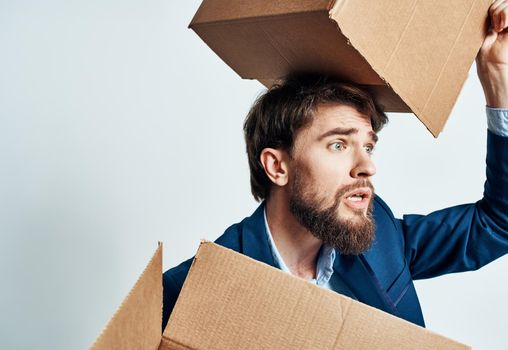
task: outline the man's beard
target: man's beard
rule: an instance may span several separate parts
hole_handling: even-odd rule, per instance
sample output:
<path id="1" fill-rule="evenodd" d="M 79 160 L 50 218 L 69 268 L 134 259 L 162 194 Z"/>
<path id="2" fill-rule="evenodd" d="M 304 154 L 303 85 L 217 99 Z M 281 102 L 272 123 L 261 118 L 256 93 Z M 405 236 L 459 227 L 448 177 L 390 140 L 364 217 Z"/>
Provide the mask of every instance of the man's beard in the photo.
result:
<path id="1" fill-rule="evenodd" d="M 335 196 L 334 203 L 329 207 L 322 208 L 321 203 L 311 193 L 305 193 L 304 187 L 310 187 L 303 180 L 299 173 L 294 175 L 296 175 L 291 184 L 289 205 L 291 213 L 296 217 L 298 221 L 325 244 L 330 245 L 343 255 L 357 255 L 366 251 L 371 245 L 375 236 L 375 226 L 372 214 L 372 197 L 365 216 L 363 209 L 356 210 L 350 209 L 354 214 L 354 217 L 348 218 L 343 218 L 339 217 L 338 210 L 342 197 L 347 193 L 355 189 L 362 187 L 369 187 L 374 192 L 372 184 L 366 179 L 357 182 L 353 184 L 344 186 L 338 190 Z"/>

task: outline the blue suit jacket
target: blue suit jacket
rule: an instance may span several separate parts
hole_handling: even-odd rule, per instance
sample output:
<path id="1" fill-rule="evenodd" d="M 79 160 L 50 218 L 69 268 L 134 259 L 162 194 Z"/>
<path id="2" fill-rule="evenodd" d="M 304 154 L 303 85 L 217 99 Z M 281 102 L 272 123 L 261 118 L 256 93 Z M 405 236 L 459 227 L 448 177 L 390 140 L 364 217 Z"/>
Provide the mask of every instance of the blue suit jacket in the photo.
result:
<path id="1" fill-rule="evenodd" d="M 376 238 L 371 248 L 365 253 L 358 256 L 345 256 L 338 254 L 334 264 L 334 273 L 338 273 L 358 300 L 419 325 L 424 326 L 424 321 L 418 298 L 412 280 L 433 277 L 448 273 L 475 270 L 508 252 L 508 138 L 498 136 L 489 132 L 487 142 L 487 180 L 485 184 L 484 196 L 479 202 L 452 207 L 434 212 L 428 215 L 406 215 L 401 219 L 396 219 L 389 208 L 378 195 L 374 200 L 374 217 L 376 225 Z M 215 242 L 272 266 L 279 267 L 275 264 L 270 249 L 265 227 L 263 213 L 264 203 L 253 214 L 253 215 L 230 227 Z M 189 259 L 178 266 L 165 272 L 163 278 L 163 330 L 165 327 L 193 260 Z"/>

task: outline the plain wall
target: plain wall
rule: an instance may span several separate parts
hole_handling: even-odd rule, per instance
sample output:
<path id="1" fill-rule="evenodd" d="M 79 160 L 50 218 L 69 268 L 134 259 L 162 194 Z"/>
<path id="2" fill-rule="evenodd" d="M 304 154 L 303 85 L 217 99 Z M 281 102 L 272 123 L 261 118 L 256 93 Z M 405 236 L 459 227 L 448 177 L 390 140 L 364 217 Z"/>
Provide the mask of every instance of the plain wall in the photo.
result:
<path id="1" fill-rule="evenodd" d="M 165 269 L 193 255 L 202 237 L 213 241 L 226 227 L 248 215 L 258 206 L 250 194 L 248 170 L 241 127 L 250 105 L 264 89 L 258 82 L 240 80 L 187 26 L 200 3 L 196 0 L 176 1 L 94 1 L 2 1 L 0 8 L 0 349 L 73 349 L 89 347 L 133 285 L 160 240 L 164 242 Z M 486 129 L 483 93 L 473 69 L 442 135 L 436 140 L 412 114 L 390 114 L 390 123 L 381 133 L 375 156 L 378 172 L 373 181 L 377 189 L 399 217 L 403 213 L 425 213 L 444 207 L 480 199 L 483 191 Z M 508 258 L 502 258 L 478 272 L 459 274 L 416 283 L 428 328 L 481 349 L 507 349 L 508 305 Z"/>

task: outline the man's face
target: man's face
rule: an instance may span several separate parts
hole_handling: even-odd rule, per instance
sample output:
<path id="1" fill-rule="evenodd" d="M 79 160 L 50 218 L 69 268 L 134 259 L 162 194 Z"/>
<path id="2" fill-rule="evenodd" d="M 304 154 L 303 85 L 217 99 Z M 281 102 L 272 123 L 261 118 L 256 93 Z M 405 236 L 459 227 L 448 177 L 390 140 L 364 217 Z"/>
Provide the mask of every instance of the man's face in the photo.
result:
<path id="1" fill-rule="evenodd" d="M 360 254 L 370 246 L 374 237 L 374 226 L 372 215 L 373 188 L 369 180 L 375 173 L 375 168 L 370 157 L 377 139 L 368 117 L 358 112 L 355 108 L 343 105 L 331 104 L 318 107 L 315 113 L 311 125 L 299 131 L 296 137 L 290 162 L 289 183 L 289 193 L 290 209 L 293 214 L 309 231 L 325 243 L 335 247 L 341 254 Z"/>

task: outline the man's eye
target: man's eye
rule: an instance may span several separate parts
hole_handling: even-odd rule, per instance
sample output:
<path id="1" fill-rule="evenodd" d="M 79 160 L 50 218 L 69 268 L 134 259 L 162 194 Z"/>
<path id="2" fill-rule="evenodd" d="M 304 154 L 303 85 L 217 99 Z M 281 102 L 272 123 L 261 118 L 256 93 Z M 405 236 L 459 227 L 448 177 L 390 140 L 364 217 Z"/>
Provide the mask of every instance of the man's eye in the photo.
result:
<path id="1" fill-rule="evenodd" d="M 345 144 L 342 142 L 335 142 L 330 145 L 330 146 L 332 149 L 333 150 L 338 150 L 340 151 L 345 149 Z"/>
<path id="2" fill-rule="evenodd" d="M 374 147 L 375 149 L 374 145 L 368 145 L 364 146 L 364 147 L 367 152 L 367 153 L 372 154 L 374 151 Z"/>

